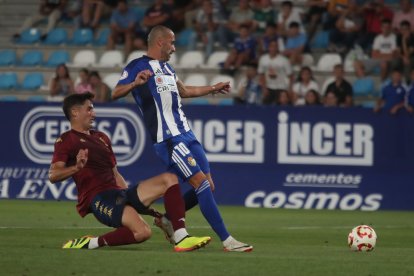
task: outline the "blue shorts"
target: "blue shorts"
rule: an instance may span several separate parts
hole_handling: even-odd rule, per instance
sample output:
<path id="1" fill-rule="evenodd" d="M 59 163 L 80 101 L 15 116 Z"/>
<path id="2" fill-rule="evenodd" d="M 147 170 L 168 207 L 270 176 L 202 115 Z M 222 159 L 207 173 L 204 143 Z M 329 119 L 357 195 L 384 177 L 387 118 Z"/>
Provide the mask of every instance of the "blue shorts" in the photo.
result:
<path id="1" fill-rule="evenodd" d="M 169 139 L 154 145 L 156 153 L 167 166 L 169 171 L 177 175 L 183 180 L 187 180 L 200 171 L 206 174 L 210 172 L 210 167 L 203 148 L 194 135 L 192 131 L 188 131 L 188 132 L 175 136 Z"/>
<path id="2" fill-rule="evenodd" d="M 96 195 L 90 204 L 90 208 L 92 212 L 98 221 L 105 225 L 116 228 L 122 226 L 122 216 L 125 205 L 129 205 L 133 207 L 138 213 L 145 214 L 148 207 L 144 206 L 138 197 L 137 192 L 137 185 L 132 186 L 127 189 L 120 189 L 122 190 L 115 189 L 102 192 Z"/>

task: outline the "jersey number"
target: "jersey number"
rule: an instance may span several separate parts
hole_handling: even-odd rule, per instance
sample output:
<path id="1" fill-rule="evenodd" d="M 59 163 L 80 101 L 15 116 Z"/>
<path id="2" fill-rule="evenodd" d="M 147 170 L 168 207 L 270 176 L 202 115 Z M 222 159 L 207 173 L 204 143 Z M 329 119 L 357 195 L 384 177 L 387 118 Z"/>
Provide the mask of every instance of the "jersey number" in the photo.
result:
<path id="1" fill-rule="evenodd" d="M 181 142 L 179 144 L 174 147 L 174 150 L 178 151 L 183 157 L 190 153 L 189 149 L 186 146 L 186 145 Z"/>

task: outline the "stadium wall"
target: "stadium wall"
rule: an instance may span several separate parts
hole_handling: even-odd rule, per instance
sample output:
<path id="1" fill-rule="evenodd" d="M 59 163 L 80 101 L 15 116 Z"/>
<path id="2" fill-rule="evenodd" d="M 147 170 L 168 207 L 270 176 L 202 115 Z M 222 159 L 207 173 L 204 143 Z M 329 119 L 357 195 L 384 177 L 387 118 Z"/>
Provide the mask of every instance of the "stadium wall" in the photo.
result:
<path id="1" fill-rule="evenodd" d="M 413 116 L 403 112 L 393 116 L 386 114 L 374 114 L 371 110 L 360 108 L 345 109 L 309 107 L 296 108 L 228 106 L 184 106 L 185 110 L 195 133 L 206 149 L 216 187 L 215 195 L 218 203 L 251 207 L 304 209 L 329 209 L 373 211 L 381 209 L 414 210 L 414 129 Z M 56 138 L 70 127 L 63 115 L 60 105 L 46 103 L 42 105 L 22 102 L 0 102 L 0 119 L 2 130 L 0 137 L 0 199 L 76 200 L 76 190 L 72 179 L 55 185 L 48 182 L 48 170 Z M 165 169 L 156 156 L 138 111 L 133 104 L 111 105 L 96 105 L 97 118 L 97 129 L 104 131 L 111 137 L 117 157 L 119 169 L 130 184 L 161 172 Z M 183 183 L 183 190 L 188 189 L 188 184 Z"/>

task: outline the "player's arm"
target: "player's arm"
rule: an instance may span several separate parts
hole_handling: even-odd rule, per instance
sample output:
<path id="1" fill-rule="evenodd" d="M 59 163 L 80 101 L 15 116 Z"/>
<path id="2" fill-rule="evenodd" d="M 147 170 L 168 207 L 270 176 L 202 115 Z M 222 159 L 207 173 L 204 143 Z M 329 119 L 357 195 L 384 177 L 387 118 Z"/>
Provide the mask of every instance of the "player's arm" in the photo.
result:
<path id="1" fill-rule="evenodd" d="M 116 165 L 113 169 L 113 172 L 116 180 L 116 184 L 120 187 L 124 189 L 128 188 L 128 186 L 125 180 L 121 174 L 119 172 L 117 168 L 117 166 Z"/>
<path id="2" fill-rule="evenodd" d="M 53 183 L 59 182 L 67 179 L 76 173 L 83 168 L 86 164 L 88 157 L 88 149 L 83 150 L 81 149 L 78 153 L 76 157 L 76 164 L 72 166 L 67 167 L 65 162 L 61 161 L 56 162 L 51 164 L 49 171 L 49 180 L 52 184 Z"/>
<path id="3" fill-rule="evenodd" d="M 230 89 L 230 87 L 229 82 L 220 82 L 216 84 L 209 86 L 186 86 L 181 80 L 177 80 L 177 86 L 179 93 L 182 98 L 199 97 L 204 96 L 210 94 L 216 94 L 218 93 L 225 94 L 229 93 Z"/>
<path id="4" fill-rule="evenodd" d="M 128 84 L 121 85 L 117 85 L 111 95 L 112 100 L 116 100 L 116 99 L 124 97 L 131 91 L 135 88 L 146 83 L 152 74 L 153 73 L 148 70 L 143 70 L 138 73 L 134 81 Z"/>

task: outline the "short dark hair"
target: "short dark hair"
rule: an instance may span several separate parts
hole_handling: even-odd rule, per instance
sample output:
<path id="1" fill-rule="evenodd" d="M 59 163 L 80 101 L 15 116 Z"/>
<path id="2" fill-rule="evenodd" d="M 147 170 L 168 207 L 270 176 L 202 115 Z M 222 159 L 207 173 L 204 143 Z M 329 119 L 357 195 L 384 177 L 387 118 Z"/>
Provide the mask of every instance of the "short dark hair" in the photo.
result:
<path id="1" fill-rule="evenodd" d="M 411 23 L 407 20 L 404 20 L 400 22 L 400 27 L 406 27 L 410 28 L 411 27 Z"/>
<path id="2" fill-rule="evenodd" d="M 291 8 L 293 7 L 293 5 L 292 1 L 283 1 L 281 4 L 281 6 L 287 6 Z"/>
<path id="3" fill-rule="evenodd" d="M 65 97 L 63 101 L 63 105 L 62 107 L 66 118 L 70 121 L 71 117 L 71 110 L 74 106 L 78 105 L 82 105 L 84 104 L 86 100 L 91 100 L 94 98 L 94 94 L 90 92 L 85 92 L 87 93 L 77 94 L 72 94 Z"/>
<path id="4" fill-rule="evenodd" d="M 387 24 L 391 25 L 391 20 L 387 18 L 381 20 L 381 24 Z"/>
<path id="5" fill-rule="evenodd" d="M 300 26 L 298 22 L 294 21 L 290 23 L 288 27 L 291 28 L 299 28 Z"/>

